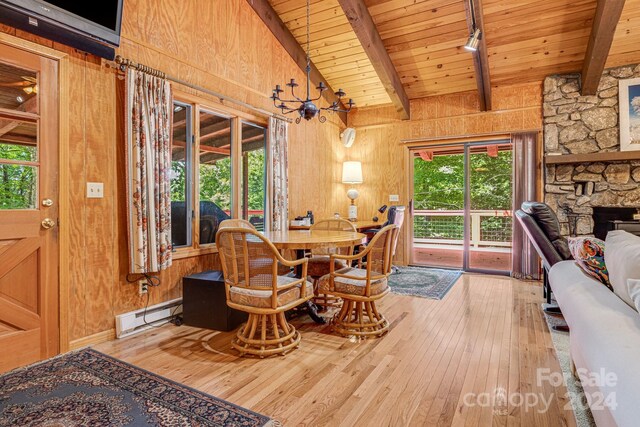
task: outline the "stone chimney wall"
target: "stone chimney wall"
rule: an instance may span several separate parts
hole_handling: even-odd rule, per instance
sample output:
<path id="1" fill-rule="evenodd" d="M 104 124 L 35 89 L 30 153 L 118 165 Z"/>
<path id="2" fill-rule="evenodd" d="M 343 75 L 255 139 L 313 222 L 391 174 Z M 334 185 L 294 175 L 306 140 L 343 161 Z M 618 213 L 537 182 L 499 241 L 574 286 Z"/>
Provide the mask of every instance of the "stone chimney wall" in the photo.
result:
<path id="1" fill-rule="evenodd" d="M 618 114 L 618 80 L 640 77 L 640 65 L 631 65 L 605 70 L 595 96 L 581 96 L 579 92 L 579 74 L 548 76 L 544 82 L 543 114 L 544 118 L 544 154 L 584 154 L 620 150 Z M 545 200 L 558 214 L 565 235 L 569 234 L 568 220 L 562 208 L 566 207 L 578 214 L 577 233 L 581 235 L 593 234 L 593 207 L 640 207 L 640 161 L 626 162 L 569 164 L 547 165 L 545 172 Z"/>

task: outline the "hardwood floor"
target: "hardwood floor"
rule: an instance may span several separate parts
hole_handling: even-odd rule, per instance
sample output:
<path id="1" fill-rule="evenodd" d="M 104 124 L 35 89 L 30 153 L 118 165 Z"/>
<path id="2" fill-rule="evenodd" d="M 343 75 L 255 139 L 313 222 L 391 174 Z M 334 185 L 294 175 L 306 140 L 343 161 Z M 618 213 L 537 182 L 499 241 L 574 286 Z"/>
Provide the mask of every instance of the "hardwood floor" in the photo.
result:
<path id="1" fill-rule="evenodd" d="M 230 345 L 231 334 L 180 326 L 167 325 L 136 336 L 99 345 L 96 349 L 156 373 L 277 419 L 287 426 L 427 426 L 431 425 L 482 426 L 576 426 L 564 387 L 558 388 L 538 379 L 537 368 L 548 369 L 547 373 L 560 371 L 548 330 L 540 310 L 541 286 L 503 277 L 464 274 L 442 301 L 388 294 L 379 306 L 391 323 L 390 331 L 385 337 L 360 342 L 332 334 L 329 326 L 314 325 L 305 319 L 294 319 L 293 323 L 302 331 L 301 347 L 286 356 L 267 359 L 238 358 Z"/>

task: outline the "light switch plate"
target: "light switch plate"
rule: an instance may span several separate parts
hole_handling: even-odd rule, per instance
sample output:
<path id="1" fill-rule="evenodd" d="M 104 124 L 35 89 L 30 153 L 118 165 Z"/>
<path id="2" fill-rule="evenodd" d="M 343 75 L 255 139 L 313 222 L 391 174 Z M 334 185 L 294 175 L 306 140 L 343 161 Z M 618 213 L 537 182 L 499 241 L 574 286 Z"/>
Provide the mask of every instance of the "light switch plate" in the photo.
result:
<path id="1" fill-rule="evenodd" d="M 391 194 L 393 195 L 389 195 L 389 201 L 392 202 L 398 202 L 399 200 L 399 195 L 397 195 Z"/>
<path id="2" fill-rule="evenodd" d="M 87 198 L 103 198 L 104 196 L 104 184 L 102 183 L 88 182 L 87 185 Z"/>

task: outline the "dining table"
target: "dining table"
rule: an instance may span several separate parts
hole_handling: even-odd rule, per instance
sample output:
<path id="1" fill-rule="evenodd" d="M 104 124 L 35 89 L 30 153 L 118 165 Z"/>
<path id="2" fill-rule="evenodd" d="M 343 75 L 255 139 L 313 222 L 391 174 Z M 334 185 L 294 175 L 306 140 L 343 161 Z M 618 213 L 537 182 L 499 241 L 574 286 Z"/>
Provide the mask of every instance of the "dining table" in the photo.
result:
<path id="1" fill-rule="evenodd" d="M 264 231 L 263 233 L 278 250 L 293 250 L 296 254 L 296 259 L 300 259 L 304 257 L 306 251 L 317 249 L 328 249 L 355 246 L 365 243 L 367 238 L 365 234 L 351 231 L 323 230 L 283 230 L 279 231 Z M 317 306 L 309 300 L 303 306 L 310 316 L 316 323 L 323 324 L 326 322 L 318 313 Z M 295 270 L 296 277 L 301 277 L 302 273 L 302 269 L 299 265 Z"/>

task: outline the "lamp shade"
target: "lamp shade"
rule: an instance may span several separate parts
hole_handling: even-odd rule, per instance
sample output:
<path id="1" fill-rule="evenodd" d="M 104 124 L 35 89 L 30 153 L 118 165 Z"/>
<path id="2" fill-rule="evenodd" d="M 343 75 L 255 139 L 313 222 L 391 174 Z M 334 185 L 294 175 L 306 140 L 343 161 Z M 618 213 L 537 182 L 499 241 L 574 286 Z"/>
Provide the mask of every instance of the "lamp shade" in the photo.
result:
<path id="1" fill-rule="evenodd" d="M 363 182 L 363 179 L 361 162 L 357 161 L 347 161 L 343 163 L 342 183 L 349 184 L 359 184 Z"/>

